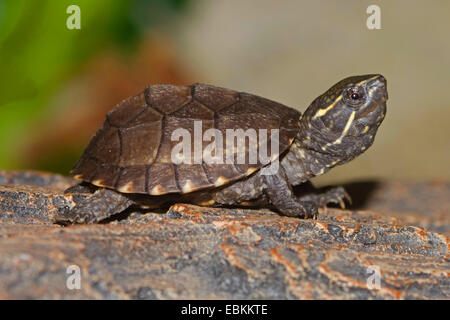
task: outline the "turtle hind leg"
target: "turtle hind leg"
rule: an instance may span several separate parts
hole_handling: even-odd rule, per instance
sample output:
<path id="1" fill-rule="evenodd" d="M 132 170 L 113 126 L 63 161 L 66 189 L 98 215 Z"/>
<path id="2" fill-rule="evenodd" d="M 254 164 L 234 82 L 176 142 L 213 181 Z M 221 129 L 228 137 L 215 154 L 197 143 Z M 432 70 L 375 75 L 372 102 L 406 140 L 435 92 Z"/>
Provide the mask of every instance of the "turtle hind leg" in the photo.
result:
<path id="1" fill-rule="evenodd" d="M 93 193 L 99 188 L 91 184 L 85 182 L 81 182 L 70 187 L 65 190 L 64 189 L 64 194 L 77 193 Z"/>
<path id="2" fill-rule="evenodd" d="M 112 216 L 125 210 L 135 203 L 125 195 L 109 189 L 102 189 L 97 190 L 91 195 L 77 203 L 71 210 L 64 214 L 60 214 L 55 217 L 54 221 L 60 224 L 89 223 L 95 223 Z"/>

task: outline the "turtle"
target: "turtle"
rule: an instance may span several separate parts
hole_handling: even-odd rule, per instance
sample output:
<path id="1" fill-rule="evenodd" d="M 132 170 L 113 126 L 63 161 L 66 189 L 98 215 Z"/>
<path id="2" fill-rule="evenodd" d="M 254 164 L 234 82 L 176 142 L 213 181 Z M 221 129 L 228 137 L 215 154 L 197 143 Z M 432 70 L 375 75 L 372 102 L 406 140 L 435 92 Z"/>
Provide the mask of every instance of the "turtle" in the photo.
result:
<path id="1" fill-rule="evenodd" d="M 293 189 L 300 185 L 311 185 L 310 179 L 325 173 L 334 167 L 348 162 L 364 152 L 372 145 L 378 129 L 385 116 L 388 96 L 386 80 L 380 73 L 348 77 L 338 82 L 312 102 L 303 114 L 295 109 L 256 95 L 201 83 L 189 85 L 150 85 L 143 92 L 122 101 L 107 113 L 104 123 L 92 138 L 70 173 L 81 182 L 69 188 L 64 193 L 73 195 L 84 193 L 84 197 L 71 209 L 54 217 L 56 223 L 67 224 L 100 222 L 134 206 L 142 208 L 163 208 L 175 203 L 191 203 L 195 205 L 215 207 L 268 207 L 283 216 L 302 218 L 317 218 L 319 210 L 330 204 L 339 204 L 345 209 L 345 200 L 352 200 L 341 185 L 320 193 L 317 189 L 299 194 Z"/>

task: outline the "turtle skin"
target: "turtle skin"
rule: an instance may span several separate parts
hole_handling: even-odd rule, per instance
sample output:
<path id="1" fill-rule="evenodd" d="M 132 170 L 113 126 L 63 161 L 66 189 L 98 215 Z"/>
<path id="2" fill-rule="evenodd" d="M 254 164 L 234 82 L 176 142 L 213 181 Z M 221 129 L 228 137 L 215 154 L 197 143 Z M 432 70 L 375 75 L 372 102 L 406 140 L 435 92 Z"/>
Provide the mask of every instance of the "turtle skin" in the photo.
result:
<path id="1" fill-rule="evenodd" d="M 204 84 L 195 84 L 190 86 L 156 85 L 150 86 L 141 93 L 123 101 L 107 114 L 105 122 L 92 139 L 72 171 L 73 176 L 83 182 L 65 191 L 69 193 L 91 193 L 86 199 L 80 202 L 68 212 L 57 216 L 54 221 L 61 224 L 98 222 L 133 206 L 148 208 L 163 207 L 179 201 L 208 206 L 238 206 L 271 207 L 282 215 L 303 218 L 316 217 L 320 207 L 326 208 L 327 204 L 334 203 L 344 206 L 344 199 L 351 199 L 341 186 L 320 194 L 313 192 L 297 195 L 293 190 L 294 186 L 308 183 L 311 178 L 325 173 L 333 167 L 348 162 L 369 148 L 386 113 L 387 90 L 385 77 L 377 74 L 366 75 L 349 77 L 337 83 L 313 101 L 303 115 L 294 109 L 258 96 Z M 174 132 L 181 127 L 187 135 L 190 145 L 205 150 L 212 140 L 207 141 L 196 133 L 196 128 L 206 133 L 210 128 L 226 137 L 227 129 L 261 132 L 279 132 L 278 137 L 267 134 L 265 139 L 258 139 L 256 143 L 258 152 L 264 145 L 271 146 L 272 140 L 276 140 L 278 148 L 271 150 L 269 163 L 257 159 L 251 163 L 250 145 L 255 142 L 248 138 L 244 148 L 226 148 L 226 159 L 219 163 L 207 163 L 192 152 L 185 154 L 175 164 L 173 151 L 179 142 L 174 136 Z M 245 162 L 236 162 L 239 152 L 244 152 Z M 231 153 L 232 161 L 226 162 Z"/>

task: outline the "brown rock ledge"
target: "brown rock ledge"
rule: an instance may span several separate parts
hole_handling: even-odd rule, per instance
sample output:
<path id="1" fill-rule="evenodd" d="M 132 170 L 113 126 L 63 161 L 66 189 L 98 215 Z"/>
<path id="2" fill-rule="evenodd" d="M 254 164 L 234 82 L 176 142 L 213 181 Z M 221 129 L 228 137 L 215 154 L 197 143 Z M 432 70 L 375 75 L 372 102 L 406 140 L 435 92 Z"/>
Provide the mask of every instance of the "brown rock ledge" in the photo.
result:
<path id="1" fill-rule="evenodd" d="M 318 220 L 304 220 L 280 216 L 268 210 L 216 209 L 180 204 L 173 205 L 167 214 L 128 212 L 107 223 L 64 227 L 52 224 L 51 218 L 57 211 L 64 212 L 81 198 L 63 195 L 63 190 L 74 183 L 72 179 L 47 173 L 0 171 L 0 299 L 50 298 L 137 299 L 413 299 L 450 299 L 450 266 L 448 253 L 450 229 L 449 203 L 450 195 L 450 183 L 435 183 L 366 182 L 350 184 L 346 186 L 356 203 L 351 210 L 329 209 L 319 215 Z M 81 290 L 70 290 L 66 288 L 67 268 L 72 264 L 81 268 Z M 367 284 L 368 266 L 375 266 L 381 273 L 379 289 L 368 289 Z"/>

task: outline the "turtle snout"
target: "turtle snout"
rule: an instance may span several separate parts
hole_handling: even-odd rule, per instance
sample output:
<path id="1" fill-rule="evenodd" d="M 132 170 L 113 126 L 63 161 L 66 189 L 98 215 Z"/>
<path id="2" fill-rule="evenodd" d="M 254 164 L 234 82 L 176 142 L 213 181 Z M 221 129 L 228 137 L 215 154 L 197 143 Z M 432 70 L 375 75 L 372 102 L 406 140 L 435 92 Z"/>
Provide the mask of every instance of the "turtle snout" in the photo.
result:
<path id="1" fill-rule="evenodd" d="M 379 74 L 371 78 L 367 83 L 367 90 L 369 91 L 369 95 L 372 95 L 379 99 L 387 100 L 388 98 L 387 85 L 387 81 L 385 77 Z"/>

